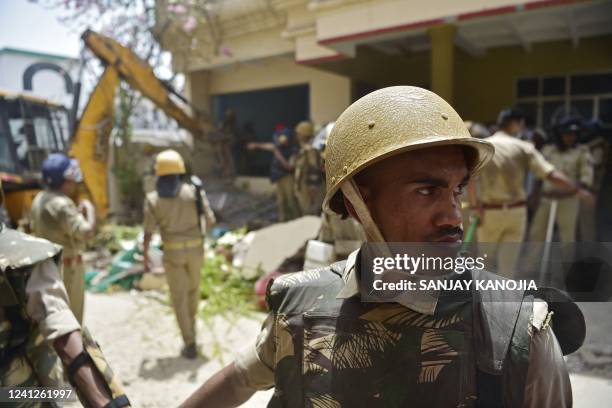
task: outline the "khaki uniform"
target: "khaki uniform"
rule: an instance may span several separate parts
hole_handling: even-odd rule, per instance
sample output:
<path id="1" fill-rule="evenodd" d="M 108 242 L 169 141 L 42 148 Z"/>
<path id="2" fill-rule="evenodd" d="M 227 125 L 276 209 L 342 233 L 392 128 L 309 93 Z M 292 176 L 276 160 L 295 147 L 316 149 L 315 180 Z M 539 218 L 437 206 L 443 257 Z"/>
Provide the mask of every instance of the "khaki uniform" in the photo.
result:
<path id="1" fill-rule="evenodd" d="M 599 137 L 586 145 L 590 152 L 593 164 L 593 179 L 592 190 L 598 199 L 599 194 L 605 173 L 608 153 L 610 145 L 605 139 Z M 596 205 L 591 205 L 587 203 L 581 202 L 580 205 L 578 227 L 581 241 L 597 241 L 597 231 L 596 224 L 597 210 Z"/>
<path id="2" fill-rule="evenodd" d="M 61 248 L 47 241 L 32 237 L 4 227 L 0 226 L 0 292 L 3 296 L 0 300 L 0 347 L 4 359 L 0 363 L 0 386 L 64 386 L 62 364 L 50 344 L 56 339 L 81 328 L 68 306 L 68 296 L 64 287 L 61 283 L 61 267 L 60 263 Z M 15 318 L 15 304 L 25 305 L 25 315 Z M 23 322 L 26 326 L 19 329 L 19 321 Z M 13 346 L 13 351 L 3 354 Z"/>
<path id="3" fill-rule="evenodd" d="M 507 308 L 489 309 L 492 302 L 477 302 L 468 297 L 457 303 L 447 297 L 433 296 L 425 302 L 438 302 L 432 315 L 422 314 L 407 306 L 396 303 L 360 302 L 356 251 L 348 260 L 321 269 L 283 275 L 268 286 L 267 298 L 272 310 L 265 321 L 255 343 L 241 352 L 235 362 L 241 383 L 255 391 L 276 387 L 269 406 L 385 406 L 444 407 L 451 406 L 474 407 L 477 399 L 482 398 L 479 388 L 480 376 L 485 368 L 497 376 L 503 395 L 494 395 L 503 406 L 522 407 L 570 407 L 572 403 L 571 386 L 560 343 L 547 321 L 552 316 L 545 301 L 536 302 L 530 297 Z M 490 366 L 490 343 L 477 340 L 484 334 L 484 339 L 505 337 L 509 343 Z M 480 320 L 479 308 L 488 309 L 484 314 L 495 323 Z M 478 278 L 503 279 L 481 271 Z M 566 318 L 580 322 L 581 317 L 577 314 Z M 496 291 L 495 296 L 515 296 Z M 408 295 L 418 297 L 418 291 Z"/>
<path id="4" fill-rule="evenodd" d="M 580 204 L 579 198 L 558 191 L 552 183 L 545 181 L 542 188 L 543 196 L 539 207 L 536 212 L 531 226 L 529 238 L 530 241 L 545 241 L 546 233 L 552 200 L 557 198 L 558 204 L 555 221 L 559 229 L 560 242 L 571 242 L 576 241 L 576 231 L 578 215 Z M 548 145 L 543 148 L 542 153 L 554 166 L 574 182 L 589 187 L 593 184 L 593 171 L 592 160 L 587 147 L 580 145 L 562 152 L 556 145 Z"/>
<path id="5" fill-rule="evenodd" d="M 345 259 L 351 253 L 360 248 L 367 238 L 361 224 L 351 217 L 343 219 L 337 214 L 331 214 L 324 212 L 321 217 L 322 219 L 321 228 L 319 232 L 318 240 L 334 245 L 335 260 Z"/>
<path id="6" fill-rule="evenodd" d="M 293 173 L 282 175 L 276 182 L 276 189 L 278 213 L 278 218 L 279 222 L 285 222 L 300 217 L 301 215 L 300 207 L 296 197 L 294 187 L 295 181 Z"/>
<path id="7" fill-rule="evenodd" d="M 64 270 L 63 279 L 70 301 L 70 308 L 81 324 L 83 320 L 84 308 L 84 295 L 85 285 L 84 276 L 85 272 L 82 260 L 82 253 L 85 248 L 85 236 L 91 233 L 93 226 L 85 220 L 72 199 L 60 192 L 51 190 L 43 190 L 37 194 L 32 204 L 31 215 L 31 226 L 33 234 L 39 237 L 44 238 L 63 247 L 63 256 Z"/>
<path id="8" fill-rule="evenodd" d="M 199 227 L 195 196 L 195 189 L 191 184 L 183 183 L 177 196 L 172 198 L 160 198 L 156 190 L 146 195 L 144 210 L 144 232 L 152 234 L 159 225 L 164 250 L 163 263 L 170 291 L 171 298 L 178 323 L 185 344 L 195 343 L 196 335 L 195 318 L 200 297 L 199 283 L 203 260 L 203 231 L 209 230 L 216 221 L 205 193 L 202 189 L 202 200 L 204 213 L 201 221 L 202 232 Z"/>
<path id="9" fill-rule="evenodd" d="M 295 194 L 299 204 L 302 215 L 319 215 L 322 210 L 322 205 L 325 193 L 325 186 L 323 178 L 322 165 L 322 160 L 318 150 L 309 145 L 301 146 L 295 162 Z"/>
<path id="10" fill-rule="evenodd" d="M 525 182 L 528 171 L 532 171 L 536 177 L 543 179 L 554 170 L 554 166 L 545 159 L 535 148 L 532 144 L 511 136 L 502 131 L 498 132 L 486 139 L 494 145 L 495 149 L 494 157 L 483 169 L 479 176 L 480 200 L 485 205 L 484 219 L 478 230 L 478 242 L 495 244 L 508 243 L 521 243 L 525 236 L 527 219 Z M 497 262 L 497 273 L 508 277 L 512 276 L 520 250 L 520 245 L 509 245 L 501 251 L 496 249 L 494 254 L 487 254 L 490 262 Z M 501 207 L 497 209 L 486 209 L 487 205 Z"/>

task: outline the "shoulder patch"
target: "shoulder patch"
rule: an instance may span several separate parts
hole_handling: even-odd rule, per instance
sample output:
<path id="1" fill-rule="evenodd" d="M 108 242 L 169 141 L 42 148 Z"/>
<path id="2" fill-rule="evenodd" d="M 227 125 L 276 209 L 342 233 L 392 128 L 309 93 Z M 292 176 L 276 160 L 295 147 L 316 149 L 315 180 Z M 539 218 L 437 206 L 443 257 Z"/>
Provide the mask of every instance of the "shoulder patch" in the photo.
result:
<path id="1" fill-rule="evenodd" d="M 553 312 L 549 312 L 548 306 L 547 302 L 540 299 L 535 299 L 533 303 L 533 312 L 532 317 L 530 322 L 532 327 L 539 331 L 548 329 Z"/>
<path id="2" fill-rule="evenodd" d="M 584 317 L 580 309 L 566 293 L 554 288 L 541 287 L 533 293 L 535 298 L 542 299 L 546 302 L 548 311 L 547 315 L 542 327 L 545 328 L 550 324 L 559 343 L 562 351 L 564 355 L 571 354 L 580 348 L 584 342 L 586 335 L 586 326 Z"/>
<path id="3" fill-rule="evenodd" d="M 0 231 L 0 270 L 4 271 L 10 268 L 14 269 L 32 265 L 54 257 L 58 257 L 61 253 L 61 247 L 46 240 L 31 236 L 12 229 L 5 228 Z"/>

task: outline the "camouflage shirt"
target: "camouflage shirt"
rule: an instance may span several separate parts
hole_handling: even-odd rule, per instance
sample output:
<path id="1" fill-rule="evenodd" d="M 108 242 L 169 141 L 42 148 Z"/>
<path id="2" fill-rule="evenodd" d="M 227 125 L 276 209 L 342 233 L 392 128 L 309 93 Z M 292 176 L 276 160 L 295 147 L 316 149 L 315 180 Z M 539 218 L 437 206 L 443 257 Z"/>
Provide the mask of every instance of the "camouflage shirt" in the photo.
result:
<path id="1" fill-rule="evenodd" d="M 429 315 L 397 303 L 362 303 L 351 284 L 356 274 L 356 256 L 351 256 L 348 261 L 320 269 L 284 275 L 269 285 L 268 298 L 271 309 L 255 344 L 238 355 L 235 365 L 244 385 L 253 389 L 276 388 L 269 406 L 342 407 L 379 406 L 442 407 L 478 407 L 478 385 L 484 369 L 494 373 L 500 380 L 500 392 L 503 406 L 552 407 L 569 407 L 572 402 L 571 388 L 560 345 L 547 322 L 550 316 L 546 302 L 520 301 L 513 319 L 504 319 L 504 314 L 486 313 L 485 306 L 475 305 L 471 298 L 445 299 L 443 294 L 429 294 L 436 299 L 435 312 Z M 489 318 L 502 327 L 508 340 L 506 347 L 490 353 L 481 330 L 477 329 L 484 321 L 481 315 Z"/>
<path id="2" fill-rule="evenodd" d="M 50 345 L 52 341 L 76 330 L 80 330 L 80 326 L 69 307 L 67 294 L 62 281 L 59 260 L 62 248 L 45 240 L 27 235 L 0 225 L 0 352 L 2 359 L 0 370 L 0 385 L 10 385 L 31 386 L 39 385 L 54 386 L 63 385 L 63 374 L 59 360 Z"/>

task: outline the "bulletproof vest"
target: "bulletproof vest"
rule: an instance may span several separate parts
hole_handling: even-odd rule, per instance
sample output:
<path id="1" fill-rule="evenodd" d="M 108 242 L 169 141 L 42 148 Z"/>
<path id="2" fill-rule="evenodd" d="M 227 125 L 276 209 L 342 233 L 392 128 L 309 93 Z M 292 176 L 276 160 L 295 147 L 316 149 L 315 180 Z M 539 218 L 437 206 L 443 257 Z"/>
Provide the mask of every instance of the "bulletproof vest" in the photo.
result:
<path id="1" fill-rule="evenodd" d="M 276 319 L 275 392 L 268 406 L 273 407 L 287 406 L 410 407 L 456 406 L 467 407 L 522 406 L 530 349 L 529 322 L 532 316 L 533 294 L 517 292 L 504 299 L 504 292 L 472 292 L 442 293 L 434 315 L 424 315 L 395 303 L 362 303 L 358 296 L 347 299 L 335 299 L 344 284 L 342 277 L 345 261 L 325 268 L 282 276 L 269 285 L 267 299 Z M 480 270 L 478 279 L 505 279 Z M 511 381 L 503 381 L 510 365 L 515 375 Z M 471 273 L 466 273 L 462 279 L 472 279 Z"/>
<path id="2" fill-rule="evenodd" d="M 13 380 L 17 378 L 20 386 L 35 386 L 37 382 L 36 376 L 25 354 L 26 347 L 35 327 L 27 315 L 26 308 L 26 286 L 32 269 L 36 264 L 46 260 L 52 258 L 58 263 L 61 255 L 61 248 L 47 241 L 33 237 L 5 227 L 0 224 L 0 378 L 3 385 L 14 385 Z M 22 373 L 13 372 L 17 366 Z M 7 377 L 7 373 L 11 373 L 11 378 Z"/>

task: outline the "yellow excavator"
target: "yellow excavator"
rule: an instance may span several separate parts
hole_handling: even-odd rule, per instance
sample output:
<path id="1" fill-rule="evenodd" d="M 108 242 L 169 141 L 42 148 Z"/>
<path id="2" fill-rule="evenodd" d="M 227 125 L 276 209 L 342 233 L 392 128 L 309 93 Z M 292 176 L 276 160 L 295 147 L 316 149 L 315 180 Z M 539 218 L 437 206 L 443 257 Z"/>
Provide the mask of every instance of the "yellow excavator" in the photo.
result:
<path id="1" fill-rule="evenodd" d="M 152 68 L 129 49 L 112 39 L 87 29 L 82 36 L 85 45 L 104 65 L 105 69 L 90 96 L 80 117 L 75 118 L 78 105 L 79 85 L 74 91 L 75 99 L 71 110 L 48 101 L 23 94 L 17 94 L 0 91 L 0 174 L 5 190 L 7 215 L 14 224 L 27 214 L 34 196 L 41 188 L 40 168 L 43 160 L 50 152 L 62 151 L 79 160 L 82 169 L 86 190 L 96 209 L 97 218 L 104 219 L 108 211 L 108 161 L 109 139 L 113 125 L 114 99 L 121 80 L 125 81 L 134 89 L 150 100 L 168 116 L 176 120 L 179 125 L 192 133 L 194 139 L 202 136 L 207 122 L 201 114 L 167 84 L 156 77 Z"/>

